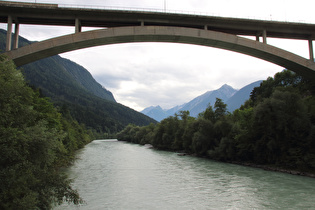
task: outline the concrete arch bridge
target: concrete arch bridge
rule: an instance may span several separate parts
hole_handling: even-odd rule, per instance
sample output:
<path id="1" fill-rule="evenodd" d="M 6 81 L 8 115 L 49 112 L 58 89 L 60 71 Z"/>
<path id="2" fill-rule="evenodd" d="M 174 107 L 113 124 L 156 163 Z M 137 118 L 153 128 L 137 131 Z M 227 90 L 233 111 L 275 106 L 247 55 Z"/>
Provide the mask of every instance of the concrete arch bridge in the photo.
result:
<path id="1" fill-rule="evenodd" d="M 315 24 L 306 24 L 231 18 L 166 13 L 158 12 L 149 12 L 117 10 L 93 9 L 86 9 L 62 7 L 55 4 L 44 4 L 5 2 L 0 2 L 0 22 L 7 23 L 7 48 L 5 53 L 19 66 L 44 58 L 61 53 L 84 48 L 102 45 L 136 42 L 166 42 L 192 44 L 219 48 L 241 53 L 265 60 L 296 72 L 309 78 L 315 81 L 315 67 L 313 51 L 313 40 L 315 36 Z M 18 48 L 19 24 L 59 25 L 74 26 L 74 33 L 31 44 L 23 47 Z M 310 58 L 307 59 L 282 49 L 267 44 L 267 37 L 285 38 L 292 39 L 300 39 L 308 41 Z M 99 27 L 104 27 L 104 29 L 82 32 L 82 26 Z M 15 30 L 13 48 L 12 48 L 12 25 L 15 24 Z M 256 36 L 256 40 L 245 38 L 238 35 Z M 262 36 L 262 42 L 259 40 Z"/>

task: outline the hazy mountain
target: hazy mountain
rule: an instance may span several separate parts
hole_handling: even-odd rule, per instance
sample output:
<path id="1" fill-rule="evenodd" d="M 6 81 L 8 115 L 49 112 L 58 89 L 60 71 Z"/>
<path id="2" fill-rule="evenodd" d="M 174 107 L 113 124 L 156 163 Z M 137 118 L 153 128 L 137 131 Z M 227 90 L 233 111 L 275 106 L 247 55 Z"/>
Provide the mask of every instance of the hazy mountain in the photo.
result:
<path id="1" fill-rule="evenodd" d="M 113 133 L 122 129 L 130 123 L 138 125 L 146 125 L 155 121 L 145 115 L 116 102 L 111 92 L 107 90 L 99 84 L 85 68 L 69 60 L 57 55 L 47 58 L 22 66 L 21 69 L 30 85 L 40 89 L 42 94 L 50 98 L 63 114 L 70 114 L 72 118 L 83 124 L 100 132 Z M 0 29 L 0 48 L 3 52 L 5 48 L 6 31 Z M 21 37 L 19 39 L 19 46 L 30 44 L 31 42 Z"/>
<path id="2" fill-rule="evenodd" d="M 140 112 L 158 121 L 160 121 L 169 116 L 160 106 L 152 106 L 147 108 Z"/>
<path id="3" fill-rule="evenodd" d="M 229 112 L 233 112 L 233 111 L 241 106 L 245 101 L 249 99 L 251 91 L 256 87 L 260 85 L 261 81 L 257 81 L 248 85 L 244 87 L 239 90 L 237 90 L 226 84 L 216 90 L 209 91 L 195 98 L 189 102 L 182 105 L 176 106 L 172 108 L 167 110 L 163 110 L 160 106 L 146 108 L 141 112 L 158 121 L 160 121 L 165 118 L 172 116 L 180 111 L 184 111 L 186 110 L 190 111 L 190 116 L 197 117 L 199 113 L 203 112 L 210 104 L 213 108 L 217 97 L 221 99 L 227 104 L 227 108 Z"/>
<path id="4" fill-rule="evenodd" d="M 254 87 L 258 87 L 262 81 L 263 80 L 260 80 L 252 83 L 242 88 L 238 91 L 231 97 L 226 101 L 228 111 L 231 112 L 232 112 L 236 109 L 237 109 L 242 105 L 243 105 L 245 101 L 249 99 L 251 93 Z"/>
<path id="5" fill-rule="evenodd" d="M 160 121 L 165 118 L 169 116 L 171 116 L 180 111 L 184 111 L 186 110 L 190 111 L 190 115 L 194 117 L 197 117 L 199 113 L 204 111 L 208 106 L 210 104 L 213 106 L 215 102 L 216 98 L 220 98 L 224 101 L 225 101 L 233 95 L 237 90 L 234 89 L 230 86 L 225 84 L 217 90 L 209 91 L 195 98 L 189 102 L 172 108 L 167 110 L 164 110 L 159 106 L 147 108 L 140 112 L 143 113 L 158 121 Z"/>
<path id="6" fill-rule="evenodd" d="M 216 100 L 216 98 L 221 98 L 224 102 L 236 93 L 237 91 L 230 86 L 225 84 L 217 90 L 209 91 L 200 96 L 197 97 L 191 101 L 185 104 L 179 111 L 183 110 L 187 110 L 190 111 L 190 116 L 197 117 L 199 113 L 203 112 L 209 105 L 214 106 L 214 104 Z"/>

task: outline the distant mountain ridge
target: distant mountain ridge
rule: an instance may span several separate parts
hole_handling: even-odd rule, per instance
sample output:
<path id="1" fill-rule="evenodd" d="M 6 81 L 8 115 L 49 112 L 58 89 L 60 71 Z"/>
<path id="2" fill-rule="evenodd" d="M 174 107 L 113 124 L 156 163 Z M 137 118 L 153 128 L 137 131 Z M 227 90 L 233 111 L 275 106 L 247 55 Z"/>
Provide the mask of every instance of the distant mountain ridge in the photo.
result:
<path id="1" fill-rule="evenodd" d="M 164 110 L 159 106 L 152 106 L 147 108 L 140 112 L 142 113 L 148 116 L 149 116 L 157 121 L 160 121 L 169 116 L 165 110 Z"/>
<path id="2" fill-rule="evenodd" d="M 176 106 L 172 108 L 167 110 L 163 110 L 160 106 L 152 106 L 145 109 L 141 112 L 154 119 L 160 121 L 170 116 L 172 116 L 180 111 L 184 111 L 188 110 L 190 112 L 190 116 L 197 117 L 199 113 L 203 112 L 210 104 L 213 108 L 217 97 L 223 100 L 223 102 L 227 104 L 227 108 L 229 112 L 233 112 L 233 111 L 241 106 L 245 101 L 249 99 L 250 94 L 254 87 L 259 86 L 262 81 L 258 81 L 248 85 L 244 87 L 239 90 L 237 90 L 230 86 L 226 84 L 216 90 L 209 91 L 195 98 L 189 102 L 182 105 Z"/>
<path id="3" fill-rule="evenodd" d="M 209 105 L 209 104 L 213 106 L 216 100 L 216 98 L 220 98 L 224 101 L 225 101 L 232 96 L 237 92 L 237 90 L 226 84 L 216 90 L 210 91 L 209 91 L 200 96 L 199 96 L 187 103 L 178 111 L 190 110 L 190 115 L 194 117 L 197 117 L 199 113 L 203 112 Z"/>

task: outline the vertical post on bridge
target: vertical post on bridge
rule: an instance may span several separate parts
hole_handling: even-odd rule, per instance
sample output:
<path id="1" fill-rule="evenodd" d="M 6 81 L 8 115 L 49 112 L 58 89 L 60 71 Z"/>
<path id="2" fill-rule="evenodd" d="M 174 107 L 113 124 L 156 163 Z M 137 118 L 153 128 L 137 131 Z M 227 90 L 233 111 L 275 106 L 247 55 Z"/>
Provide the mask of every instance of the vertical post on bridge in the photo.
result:
<path id="1" fill-rule="evenodd" d="M 263 39 L 263 43 L 267 44 L 267 34 L 266 30 L 263 30 L 262 35 Z"/>
<path id="2" fill-rule="evenodd" d="M 78 33 L 82 31 L 81 25 L 81 21 L 77 18 L 75 20 L 75 33 Z"/>
<path id="3" fill-rule="evenodd" d="M 15 25 L 14 40 L 13 49 L 17 49 L 18 48 L 19 38 L 19 25 L 16 21 Z"/>
<path id="4" fill-rule="evenodd" d="M 309 38 L 308 43 L 309 41 L 309 52 L 310 60 L 314 62 L 314 57 L 313 46 L 313 42 L 312 38 Z"/>
<path id="5" fill-rule="evenodd" d="M 12 16 L 9 15 L 8 18 L 7 28 L 7 32 L 6 47 L 6 51 L 10 51 L 11 50 L 12 38 Z"/>

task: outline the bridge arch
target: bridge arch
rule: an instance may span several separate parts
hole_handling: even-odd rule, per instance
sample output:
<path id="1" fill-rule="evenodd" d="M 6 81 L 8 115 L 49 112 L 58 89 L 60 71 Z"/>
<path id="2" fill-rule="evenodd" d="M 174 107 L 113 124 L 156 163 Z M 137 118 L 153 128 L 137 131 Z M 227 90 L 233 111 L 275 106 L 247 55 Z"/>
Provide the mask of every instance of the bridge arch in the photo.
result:
<path id="1" fill-rule="evenodd" d="M 159 26 L 133 26 L 129 27 L 117 27 L 90 31 L 71 34 L 35 43 L 16 49 L 6 52 L 7 55 L 14 61 L 17 66 L 21 66 L 31 62 L 58 54 L 75 50 L 96 46 L 112 44 L 136 42 L 165 42 L 191 44 L 219 48 L 241 53 L 265 60 L 296 72 L 309 78 L 315 81 L 315 63 L 310 60 L 276 47 L 263 43 L 234 35 L 225 33 L 208 30 L 181 27 Z"/>

